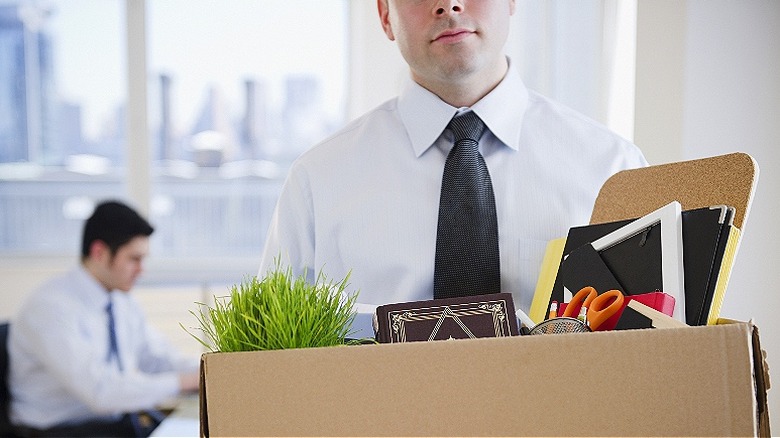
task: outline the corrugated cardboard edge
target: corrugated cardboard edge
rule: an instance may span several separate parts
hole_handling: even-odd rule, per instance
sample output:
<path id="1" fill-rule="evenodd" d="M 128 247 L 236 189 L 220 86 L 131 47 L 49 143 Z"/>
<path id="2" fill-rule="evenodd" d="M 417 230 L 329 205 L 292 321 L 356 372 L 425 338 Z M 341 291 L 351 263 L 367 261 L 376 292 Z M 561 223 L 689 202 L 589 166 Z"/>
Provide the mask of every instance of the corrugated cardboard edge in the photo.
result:
<path id="1" fill-rule="evenodd" d="M 208 417 L 207 412 L 208 412 L 206 392 L 205 369 L 205 357 L 207 353 L 203 353 L 200 361 L 199 406 L 200 430 L 200 437 L 208 437 Z"/>
<path id="2" fill-rule="evenodd" d="M 752 349 L 757 409 L 756 415 L 758 427 L 758 436 L 765 437 L 771 437 L 771 431 L 768 405 L 767 392 L 771 387 L 768 364 L 766 360 L 766 351 L 762 349 L 760 343 L 759 329 L 752 320 L 747 323 L 751 329 L 752 337 Z M 724 318 L 719 318 L 716 324 L 728 324 L 741 323 L 740 321 Z"/>
<path id="3" fill-rule="evenodd" d="M 758 330 L 757 326 L 751 324 L 753 331 L 752 342 L 753 340 L 753 357 L 755 373 L 756 391 L 756 396 L 758 404 L 758 410 L 757 415 L 759 436 L 766 437 L 770 437 L 771 435 L 767 395 L 770 385 L 768 366 L 766 359 L 766 352 L 761 348 Z"/>
<path id="4" fill-rule="evenodd" d="M 739 152 L 724 155 L 626 170 L 616 173 L 605 182 L 600 191 L 595 202 L 590 222 L 592 224 L 624 220 L 643 216 L 672 201 L 679 201 L 684 210 L 721 205 L 733 206 L 736 210 L 734 225 L 744 232 L 743 224 L 746 222 L 757 183 L 759 172 L 758 164 L 749 154 Z"/>

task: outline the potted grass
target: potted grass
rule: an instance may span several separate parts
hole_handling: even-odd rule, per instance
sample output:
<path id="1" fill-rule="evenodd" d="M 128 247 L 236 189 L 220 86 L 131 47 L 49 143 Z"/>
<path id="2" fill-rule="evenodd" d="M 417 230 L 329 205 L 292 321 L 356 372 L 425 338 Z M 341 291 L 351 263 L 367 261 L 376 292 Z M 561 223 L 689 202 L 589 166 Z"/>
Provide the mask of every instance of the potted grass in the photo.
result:
<path id="1" fill-rule="evenodd" d="M 314 284 L 306 283 L 305 274 L 294 278 L 291 268 L 283 268 L 278 261 L 264 278 L 247 277 L 240 283 L 231 286 L 229 296 L 215 297 L 213 307 L 199 302 L 199 312 L 191 311 L 200 324 L 199 330 L 203 336 L 198 336 L 186 330 L 210 352 L 225 352 L 267 350 L 343 345 L 348 338 L 355 315 L 354 307 L 358 293 L 348 294 L 344 293 L 348 285 L 349 273 L 342 281 L 332 282 L 320 271 Z"/>

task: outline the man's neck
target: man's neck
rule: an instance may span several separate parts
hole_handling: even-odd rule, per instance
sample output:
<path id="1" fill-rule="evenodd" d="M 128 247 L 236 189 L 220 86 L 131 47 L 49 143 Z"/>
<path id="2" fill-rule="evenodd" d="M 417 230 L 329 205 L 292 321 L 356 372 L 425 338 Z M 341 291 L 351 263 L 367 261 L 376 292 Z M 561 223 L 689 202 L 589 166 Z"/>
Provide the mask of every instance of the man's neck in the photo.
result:
<path id="1" fill-rule="evenodd" d="M 503 79 L 506 75 L 508 70 L 508 62 L 504 57 L 502 60 L 503 64 L 491 71 L 497 72 L 490 75 L 476 75 L 455 79 L 448 79 L 440 81 L 430 80 L 424 80 L 413 75 L 413 80 L 423 87 L 435 94 L 445 102 L 454 107 L 471 107 L 494 89 Z"/>
<path id="2" fill-rule="evenodd" d="M 103 286 L 107 293 L 111 293 L 111 288 L 107 284 L 101 277 L 101 271 L 99 267 L 95 261 L 88 258 L 82 261 L 82 266 L 87 273 L 96 281 Z"/>

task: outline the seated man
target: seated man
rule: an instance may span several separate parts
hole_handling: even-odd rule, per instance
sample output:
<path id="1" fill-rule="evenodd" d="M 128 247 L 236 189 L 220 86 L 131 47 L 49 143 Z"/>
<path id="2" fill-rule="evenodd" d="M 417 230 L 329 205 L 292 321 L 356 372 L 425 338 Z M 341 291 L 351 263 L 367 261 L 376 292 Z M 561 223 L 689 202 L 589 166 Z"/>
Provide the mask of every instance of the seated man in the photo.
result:
<path id="1" fill-rule="evenodd" d="M 198 358 L 181 355 L 148 324 L 139 305 L 129 293 L 142 269 L 142 263 L 148 251 L 152 226 L 132 209 L 118 201 L 99 204 L 84 226 L 80 266 L 44 284 L 28 298 L 11 324 L 8 344 L 10 360 L 9 383 L 11 398 L 11 420 L 20 435 L 41 436 L 147 436 L 157 424 L 139 412 L 153 409 L 156 405 L 181 393 L 197 391 L 198 385 Z"/>

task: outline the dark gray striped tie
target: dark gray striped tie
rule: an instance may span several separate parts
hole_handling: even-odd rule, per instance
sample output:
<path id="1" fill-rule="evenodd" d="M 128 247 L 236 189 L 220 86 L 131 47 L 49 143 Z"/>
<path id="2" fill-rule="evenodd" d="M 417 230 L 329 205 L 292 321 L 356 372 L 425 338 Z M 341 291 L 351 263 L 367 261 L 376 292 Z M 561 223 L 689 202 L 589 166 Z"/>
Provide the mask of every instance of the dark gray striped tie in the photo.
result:
<path id="1" fill-rule="evenodd" d="M 478 149 L 478 141 L 484 129 L 484 124 L 475 113 L 470 111 L 453 118 L 448 126 L 454 133 L 455 143 L 446 160 L 443 176 L 439 210 L 434 278 L 434 299 L 500 292 L 500 270 L 497 221 L 495 201 L 490 175 L 484 160 Z"/>

